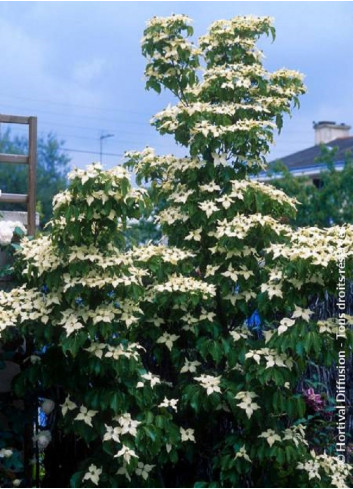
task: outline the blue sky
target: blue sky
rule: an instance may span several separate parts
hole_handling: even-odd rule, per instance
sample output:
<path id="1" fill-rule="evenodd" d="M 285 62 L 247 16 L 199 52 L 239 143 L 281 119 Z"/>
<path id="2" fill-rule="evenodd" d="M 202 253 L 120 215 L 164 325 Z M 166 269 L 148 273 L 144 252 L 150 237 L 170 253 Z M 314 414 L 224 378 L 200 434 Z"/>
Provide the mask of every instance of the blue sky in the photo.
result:
<path id="1" fill-rule="evenodd" d="M 140 43 L 146 20 L 155 15 L 162 16 L 174 13 L 186 13 L 194 19 L 195 36 L 201 35 L 213 20 L 246 14 L 274 16 L 277 35 L 276 43 L 265 41 L 260 44 L 266 55 L 265 67 L 272 70 L 284 67 L 304 72 L 308 92 L 302 99 L 301 109 L 294 112 L 292 120 L 288 120 L 271 153 L 271 158 L 284 156 L 312 145 L 314 140 L 312 122 L 324 119 L 353 124 L 353 71 L 352 54 L 353 2 L 246 2 L 242 1 L 180 2 L 0 2 L 0 43 L 1 47 L 0 112 L 38 116 L 40 135 L 52 131 L 60 138 L 65 140 L 65 147 L 76 151 L 69 152 L 73 165 L 82 166 L 99 158 L 99 135 L 110 132 L 115 137 L 104 140 L 104 153 L 103 162 L 107 167 L 116 164 L 122 159 L 118 155 L 129 149 L 141 149 L 147 144 L 153 146 L 160 152 L 173 152 L 175 147 L 171 138 L 159 136 L 148 123 L 151 116 L 174 99 L 167 93 L 160 96 L 144 89 L 143 71 L 145 61 L 141 54 Z"/>

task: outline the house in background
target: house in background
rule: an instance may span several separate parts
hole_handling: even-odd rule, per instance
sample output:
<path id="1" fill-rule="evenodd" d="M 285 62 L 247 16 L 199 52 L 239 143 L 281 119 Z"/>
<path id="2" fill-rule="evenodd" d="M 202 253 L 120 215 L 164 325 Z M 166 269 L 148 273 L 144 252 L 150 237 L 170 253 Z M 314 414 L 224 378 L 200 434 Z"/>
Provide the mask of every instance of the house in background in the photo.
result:
<path id="1" fill-rule="evenodd" d="M 328 148 L 337 148 L 334 159 L 335 169 L 340 170 L 344 167 L 345 155 L 347 151 L 353 151 L 353 136 L 349 135 L 350 126 L 344 123 L 340 124 L 330 121 L 321 121 L 317 123 L 313 123 L 315 134 L 315 145 L 311 147 L 281 158 L 277 160 L 286 165 L 293 175 L 298 176 L 306 176 L 310 177 L 315 185 L 320 186 L 320 172 L 326 168 L 326 164 L 315 160 L 321 155 L 321 145 L 323 144 Z M 271 179 L 269 177 L 259 178 L 263 180 Z M 275 163 L 271 161 L 270 165 Z"/>

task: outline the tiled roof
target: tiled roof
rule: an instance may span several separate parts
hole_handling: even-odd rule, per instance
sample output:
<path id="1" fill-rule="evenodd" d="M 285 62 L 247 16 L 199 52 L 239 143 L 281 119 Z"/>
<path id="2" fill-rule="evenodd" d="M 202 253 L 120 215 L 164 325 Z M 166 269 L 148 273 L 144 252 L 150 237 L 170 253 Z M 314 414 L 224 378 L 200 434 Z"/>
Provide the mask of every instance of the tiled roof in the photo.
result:
<path id="1" fill-rule="evenodd" d="M 275 161 L 281 161 L 291 170 L 309 167 L 319 163 L 315 163 L 315 159 L 320 156 L 321 150 L 320 145 L 316 145 L 301 151 L 292 154 L 285 157 L 279 158 Z M 337 147 L 338 149 L 335 155 L 334 162 L 341 162 L 344 160 L 345 154 L 348 150 L 353 152 L 353 136 L 345 138 L 339 138 L 329 142 L 324 145 L 327 147 Z"/>

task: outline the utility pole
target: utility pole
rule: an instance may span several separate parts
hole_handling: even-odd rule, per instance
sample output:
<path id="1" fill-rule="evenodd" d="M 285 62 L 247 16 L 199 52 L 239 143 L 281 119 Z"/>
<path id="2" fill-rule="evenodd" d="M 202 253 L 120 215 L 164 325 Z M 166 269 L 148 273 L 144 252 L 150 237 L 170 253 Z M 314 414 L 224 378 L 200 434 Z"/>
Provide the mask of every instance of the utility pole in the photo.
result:
<path id="1" fill-rule="evenodd" d="M 103 140 L 112 137 L 114 137 L 114 134 L 103 134 L 103 132 L 99 138 L 100 144 L 100 162 L 102 165 L 103 155 Z"/>

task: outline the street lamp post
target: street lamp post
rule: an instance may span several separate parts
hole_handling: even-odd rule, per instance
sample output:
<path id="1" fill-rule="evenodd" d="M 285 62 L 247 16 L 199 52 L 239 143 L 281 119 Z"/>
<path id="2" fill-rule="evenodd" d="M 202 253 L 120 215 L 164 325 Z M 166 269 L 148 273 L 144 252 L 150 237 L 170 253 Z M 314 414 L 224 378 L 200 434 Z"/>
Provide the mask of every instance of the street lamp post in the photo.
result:
<path id="1" fill-rule="evenodd" d="M 100 144 L 100 163 L 102 163 L 103 155 L 103 140 L 112 137 L 114 137 L 114 134 L 101 134 L 100 138 L 99 136 Z"/>

